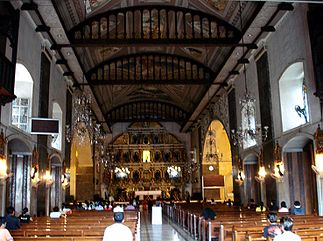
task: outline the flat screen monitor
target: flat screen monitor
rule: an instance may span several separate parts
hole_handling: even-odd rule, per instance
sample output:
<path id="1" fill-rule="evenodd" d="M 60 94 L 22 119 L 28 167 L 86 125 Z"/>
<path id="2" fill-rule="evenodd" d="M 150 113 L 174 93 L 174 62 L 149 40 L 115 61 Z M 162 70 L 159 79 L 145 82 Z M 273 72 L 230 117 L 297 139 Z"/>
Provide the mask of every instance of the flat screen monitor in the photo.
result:
<path id="1" fill-rule="evenodd" d="M 59 132 L 59 121 L 58 119 L 40 118 L 32 118 L 31 127 L 31 134 L 46 135 L 58 134 Z"/>

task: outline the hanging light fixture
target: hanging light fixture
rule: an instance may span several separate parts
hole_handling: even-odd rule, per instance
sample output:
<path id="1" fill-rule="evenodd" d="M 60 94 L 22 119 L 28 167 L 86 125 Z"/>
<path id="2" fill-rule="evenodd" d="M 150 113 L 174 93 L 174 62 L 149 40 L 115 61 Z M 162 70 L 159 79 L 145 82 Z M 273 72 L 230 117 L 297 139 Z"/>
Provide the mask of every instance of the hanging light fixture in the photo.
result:
<path id="1" fill-rule="evenodd" d="M 235 181 L 239 186 L 243 184 L 244 182 L 245 176 L 243 168 L 242 160 L 239 157 L 238 159 L 238 174 L 236 179 L 235 180 Z"/>
<path id="2" fill-rule="evenodd" d="M 74 136 L 77 135 L 79 144 L 83 144 L 85 141 L 87 131 L 92 145 L 93 142 L 97 143 L 100 138 L 104 136 L 104 133 L 102 129 L 101 124 L 96 122 L 92 120 L 92 111 L 91 107 L 92 103 L 91 95 L 86 93 L 81 87 L 74 91 L 72 99 L 72 120 L 70 125 L 66 125 L 66 131 L 65 133 L 67 142 L 71 142 Z M 83 72 L 83 80 L 82 87 L 84 85 L 86 78 Z M 83 59 L 83 63 L 85 59 L 85 52 L 84 50 Z"/>
<path id="3" fill-rule="evenodd" d="M 218 170 L 219 163 L 222 159 L 222 153 L 220 154 L 216 144 L 216 132 L 212 127 L 213 120 L 212 109 L 212 104 L 209 104 L 208 109 L 208 122 L 210 122 L 210 124 L 206 134 L 205 143 L 206 141 L 206 149 L 207 147 L 205 158 L 207 163 L 209 163 L 209 171 L 213 171 L 216 169 L 213 164 L 215 164 Z M 209 103 L 211 99 L 208 91 L 208 95 Z"/>
<path id="4" fill-rule="evenodd" d="M 278 182 L 282 182 L 283 180 L 285 170 L 283 161 L 281 159 L 281 148 L 277 141 L 275 147 L 274 151 L 274 155 L 275 159 L 274 164 L 274 171 L 275 172 L 271 173 L 271 177 L 275 179 Z"/>
<path id="5" fill-rule="evenodd" d="M 259 157 L 259 165 L 258 176 L 255 176 L 256 181 L 257 181 L 261 183 L 265 181 L 265 178 L 267 174 L 263 161 L 263 149 L 261 149 Z"/>
<path id="6" fill-rule="evenodd" d="M 239 102 L 241 109 L 241 115 L 242 117 L 241 122 L 241 126 L 237 130 L 233 129 L 231 131 L 231 136 L 234 145 L 238 145 L 242 147 L 250 142 L 250 140 L 256 144 L 266 140 L 268 135 L 268 126 L 261 127 L 261 126 L 256 120 L 256 105 L 255 107 L 256 97 L 252 96 L 248 89 L 247 82 L 246 66 L 246 62 L 243 60 L 243 72 L 245 91 L 242 97 Z M 242 11 L 241 2 L 239 2 L 240 8 L 240 21 L 241 33 L 243 28 L 242 19 Z M 242 51 L 243 53 L 242 58 L 246 57 L 245 56 L 244 45 L 244 39 L 242 35 Z"/>

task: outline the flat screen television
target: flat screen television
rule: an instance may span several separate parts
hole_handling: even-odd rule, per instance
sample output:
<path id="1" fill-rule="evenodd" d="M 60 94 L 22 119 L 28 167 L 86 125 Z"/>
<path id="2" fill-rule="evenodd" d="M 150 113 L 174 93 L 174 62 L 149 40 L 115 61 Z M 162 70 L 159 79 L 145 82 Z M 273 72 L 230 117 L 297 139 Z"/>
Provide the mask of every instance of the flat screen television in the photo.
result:
<path id="1" fill-rule="evenodd" d="M 40 118 L 32 118 L 31 121 L 31 134 L 46 135 L 58 134 L 59 132 L 59 121 L 58 119 Z"/>

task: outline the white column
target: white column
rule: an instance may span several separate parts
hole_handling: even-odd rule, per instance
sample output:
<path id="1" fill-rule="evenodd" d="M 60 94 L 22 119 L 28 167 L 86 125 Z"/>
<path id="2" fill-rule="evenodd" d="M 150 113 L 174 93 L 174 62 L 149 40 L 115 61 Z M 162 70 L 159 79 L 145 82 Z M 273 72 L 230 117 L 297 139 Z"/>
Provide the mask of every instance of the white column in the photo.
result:
<path id="1" fill-rule="evenodd" d="M 318 205 L 318 214 L 319 216 L 323 216 L 323 190 L 322 192 L 323 184 L 323 177 L 320 177 L 319 175 L 315 176 L 317 177 L 317 189 Z"/>
<path id="2" fill-rule="evenodd" d="M 0 206 L 1 204 L 0 212 L 0 216 L 2 216 L 2 217 L 6 215 L 6 209 L 5 211 L 6 207 L 6 178 L 5 180 L 1 180 L 0 183 L 0 194 L 1 192 L 0 201 Z"/>
<path id="3" fill-rule="evenodd" d="M 51 187 L 50 185 L 46 185 L 46 192 L 45 207 L 45 215 L 48 216 L 49 216 L 50 210 L 49 211 L 50 207 L 50 191 Z"/>

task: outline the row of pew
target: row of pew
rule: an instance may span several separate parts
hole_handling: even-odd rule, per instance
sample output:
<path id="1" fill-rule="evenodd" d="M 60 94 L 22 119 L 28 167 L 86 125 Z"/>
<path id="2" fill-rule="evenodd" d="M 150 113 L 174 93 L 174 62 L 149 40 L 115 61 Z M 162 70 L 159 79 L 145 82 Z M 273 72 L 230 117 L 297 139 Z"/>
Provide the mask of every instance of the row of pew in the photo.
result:
<path id="1" fill-rule="evenodd" d="M 28 241 L 34 240 L 41 241 L 45 240 L 58 241 L 102 241 L 105 228 L 114 223 L 112 211 L 74 211 L 73 214 L 57 219 L 52 219 L 48 217 L 38 217 L 28 224 L 23 224 L 20 229 L 11 231 L 11 234 L 15 240 Z M 124 224 L 128 226 L 131 230 L 135 241 L 140 241 L 140 214 L 136 211 L 125 211 L 125 217 Z"/>
<path id="2" fill-rule="evenodd" d="M 243 241 L 247 240 L 262 241 L 267 239 L 263 237 L 263 228 L 269 224 L 267 220 L 267 213 L 257 213 L 253 211 L 236 207 L 230 207 L 223 205 L 209 205 L 217 214 L 215 220 L 204 220 L 201 216 L 202 210 L 205 205 L 196 203 L 192 204 L 165 205 L 163 211 L 164 215 L 168 216 L 171 220 L 179 225 L 191 235 L 195 239 L 201 241 L 211 241 L 215 240 L 224 241 L 230 240 L 235 241 Z M 303 241 L 316 241 L 323 240 L 323 217 L 314 215 L 300 215 L 278 214 L 278 219 L 283 216 L 287 215 L 293 218 L 294 222 L 293 231 L 299 235 Z"/>

